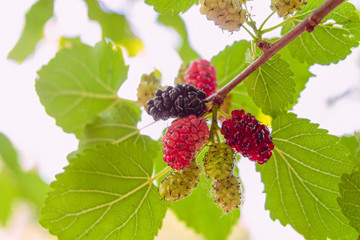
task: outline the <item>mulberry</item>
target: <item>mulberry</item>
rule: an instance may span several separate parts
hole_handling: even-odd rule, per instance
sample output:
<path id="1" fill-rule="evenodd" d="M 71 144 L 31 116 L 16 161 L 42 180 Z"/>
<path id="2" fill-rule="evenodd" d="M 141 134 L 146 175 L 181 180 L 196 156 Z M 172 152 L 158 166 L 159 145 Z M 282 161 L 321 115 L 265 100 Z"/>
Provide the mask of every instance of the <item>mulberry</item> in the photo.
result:
<path id="1" fill-rule="evenodd" d="M 296 11 L 297 11 L 301 10 L 304 5 L 306 5 L 306 0 L 272 0 L 271 2 L 271 6 L 270 6 L 272 10 L 277 12 L 280 17 L 286 17 L 290 14 L 292 14 Z"/>
<path id="2" fill-rule="evenodd" d="M 177 85 L 174 87 L 170 86 L 163 90 L 156 90 L 155 97 L 147 102 L 147 113 L 153 117 L 155 121 L 162 119 L 162 120 L 166 120 L 171 117 L 177 117 L 181 118 L 193 114 L 197 116 L 201 116 L 205 113 L 206 109 L 205 102 L 206 94 L 202 90 L 191 85 L 186 84 L 184 85 Z"/>
<path id="3" fill-rule="evenodd" d="M 215 25 L 218 25 L 222 29 L 231 32 L 235 31 L 239 31 L 242 24 L 246 21 L 247 15 L 246 10 L 242 6 L 242 1 L 236 0 L 200 0 L 201 7 L 200 8 L 200 13 L 207 16 L 207 19 L 214 21 Z"/>
<path id="4" fill-rule="evenodd" d="M 147 107 L 147 101 L 153 98 L 155 95 L 156 90 L 161 88 L 160 81 L 161 80 L 157 77 L 156 72 L 153 72 L 148 75 L 149 74 L 143 74 L 141 78 L 141 81 L 137 89 L 137 94 L 138 100 L 137 102 L 146 109 Z"/>
<path id="5" fill-rule="evenodd" d="M 233 170 L 234 166 L 235 155 L 233 150 L 230 146 L 225 143 L 215 144 L 211 145 L 203 160 L 204 162 L 204 168 L 206 173 L 208 177 L 213 179 L 220 180 L 224 179 L 232 175 Z"/>
<path id="6" fill-rule="evenodd" d="M 221 207 L 223 211 L 228 212 L 237 209 L 243 202 L 243 187 L 239 179 L 233 175 L 230 175 L 230 176 L 222 180 L 218 180 L 213 182 L 212 187 L 213 187 L 214 197 L 215 203 Z"/>
<path id="7" fill-rule="evenodd" d="M 249 113 L 245 114 L 244 110 L 233 110 L 231 114 L 232 116 L 231 118 L 224 121 L 222 125 L 221 134 L 223 134 L 228 144 L 242 154 L 243 156 L 248 158 L 253 161 L 257 161 L 258 164 L 262 164 L 268 161 L 272 155 L 271 151 L 273 150 L 274 146 L 271 135 L 267 127 L 259 123 L 254 116 Z"/>
<path id="8" fill-rule="evenodd" d="M 159 191 L 160 195 L 164 197 L 165 200 L 171 200 L 176 201 L 181 199 L 185 197 L 191 193 L 193 189 L 195 189 L 200 179 L 201 169 L 200 165 L 196 163 L 195 159 L 193 159 L 188 167 L 180 171 L 171 171 L 161 182 L 159 187 Z"/>
<path id="9" fill-rule="evenodd" d="M 197 151 L 199 151 L 203 145 L 208 139 L 209 135 L 209 128 L 206 121 L 203 117 L 197 117 L 194 115 L 190 115 L 187 117 L 183 118 L 173 121 L 171 125 L 167 130 L 164 137 L 162 138 L 163 146 L 163 151 L 164 155 L 163 160 L 170 166 L 174 169 L 180 170 L 190 165 L 191 159 L 195 157 Z"/>
<path id="10" fill-rule="evenodd" d="M 205 92 L 207 97 L 211 95 L 215 92 L 217 87 L 216 78 L 216 71 L 214 66 L 212 66 L 210 62 L 206 60 L 198 59 L 192 63 L 185 73 L 185 83 L 190 84 L 201 89 Z"/>

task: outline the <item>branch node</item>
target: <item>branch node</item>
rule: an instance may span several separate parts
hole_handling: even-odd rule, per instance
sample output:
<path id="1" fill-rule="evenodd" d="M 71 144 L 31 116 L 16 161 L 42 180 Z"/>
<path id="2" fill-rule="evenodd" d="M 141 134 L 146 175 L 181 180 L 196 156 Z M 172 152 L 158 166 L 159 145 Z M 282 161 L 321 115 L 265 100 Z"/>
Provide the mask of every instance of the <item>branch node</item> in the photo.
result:
<path id="1" fill-rule="evenodd" d="M 305 27 L 305 30 L 310 33 L 311 33 L 318 24 L 318 22 L 312 18 L 309 18 L 309 22 L 308 23 Z"/>
<path id="2" fill-rule="evenodd" d="M 267 41 L 260 41 L 262 42 L 257 42 L 256 44 L 258 48 L 264 52 L 271 48 L 271 43 Z"/>

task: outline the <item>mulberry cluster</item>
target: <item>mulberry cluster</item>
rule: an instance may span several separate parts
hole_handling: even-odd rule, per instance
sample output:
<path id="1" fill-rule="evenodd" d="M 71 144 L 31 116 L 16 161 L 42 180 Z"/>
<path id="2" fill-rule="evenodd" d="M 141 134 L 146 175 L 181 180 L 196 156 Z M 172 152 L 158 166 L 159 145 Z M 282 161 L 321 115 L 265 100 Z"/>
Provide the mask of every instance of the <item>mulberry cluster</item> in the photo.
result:
<path id="1" fill-rule="evenodd" d="M 201 89 L 205 92 L 207 97 L 211 95 L 215 92 L 217 87 L 216 78 L 216 71 L 214 66 L 212 66 L 210 62 L 206 60 L 200 59 L 198 59 L 192 63 L 185 73 L 185 78 L 184 76 L 185 83 L 190 84 Z"/>
<path id="2" fill-rule="evenodd" d="M 171 171 L 170 174 L 165 177 L 161 182 L 159 188 L 159 192 L 162 197 L 166 200 L 170 200 L 175 201 L 179 200 L 185 197 L 190 194 L 193 189 L 195 189 L 200 179 L 201 169 L 200 165 L 196 163 L 195 159 L 193 159 L 188 167 L 180 171 Z"/>
<path id="3" fill-rule="evenodd" d="M 241 1 L 237 0 L 200 0 L 201 7 L 200 8 L 200 13 L 207 16 L 207 19 L 212 21 L 222 29 L 224 30 L 228 30 L 229 32 L 238 31 L 242 25 L 246 21 L 247 15 L 246 11 L 247 10 L 243 9 Z"/>
<path id="4" fill-rule="evenodd" d="M 156 90 L 155 97 L 147 102 L 147 113 L 153 117 L 155 121 L 162 119 L 162 120 L 166 120 L 172 117 L 178 117 L 182 118 L 187 116 L 193 114 L 197 116 L 201 116 L 205 113 L 206 109 L 205 102 L 206 94 L 202 90 L 191 85 L 186 84 L 184 85 L 177 85 L 174 87 L 170 86 L 163 90 Z"/>
<path id="5" fill-rule="evenodd" d="M 208 140 L 209 134 L 209 128 L 206 121 L 203 117 L 197 117 L 194 115 L 190 115 L 186 117 L 178 119 L 172 122 L 171 126 L 167 130 L 162 140 L 163 144 L 163 151 L 164 155 L 163 160 L 171 167 L 176 170 L 180 170 L 189 166 L 192 158 L 195 158 L 196 152 L 200 150 L 204 143 Z"/>
<path id="6" fill-rule="evenodd" d="M 237 209 L 243 202 L 243 187 L 239 179 L 233 175 L 230 175 L 230 176 L 222 180 L 217 180 L 212 184 L 214 196 L 215 203 L 221 207 L 223 211 L 228 212 Z"/>
<path id="7" fill-rule="evenodd" d="M 204 168 L 206 173 L 208 177 L 213 179 L 220 180 L 224 179 L 232 175 L 234 166 L 235 156 L 233 149 L 228 144 L 224 143 L 218 143 L 210 146 L 210 147 L 203 160 L 204 164 Z"/>
<path id="8" fill-rule="evenodd" d="M 137 94 L 138 100 L 137 102 L 146 109 L 147 107 L 147 101 L 153 98 L 155 95 L 156 90 L 161 88 L 160 81 L 156 75 L 155 72 L 153 72 L 148 75 L 149 74 L 143 74 L 141 78 L 141 81 L 137 89 Z"/>
<path id="9" fill-rule="evenodd" d="M 277 12 L 280 17 L 286 17 L 290 14 L 292 14 L 296 11 L 297 11 L 301 10 L 304 5 L 306 5 L 306 0 L 272 0 L 271 2 L 271 6 L 270 6 L 272 10 Z"/>
<path id="10" fill-rule="evenodd" d="M 267 127 L 259 123 L 254 116 L 249 113 L 245 114 L 244 110 L 233 110 L 231 114 L 233 116 L 229 119 L 224 121 L 222 127 L 221 132 L 224 136 L 228 144 L 242 154 L 243 156 L 248 158 L 253 161 L 257 161 L 258 164 L 262 164 L 268 161 L 272 155 L 271 151 L 273 150 L 274 146 L 270 133 Z"/>

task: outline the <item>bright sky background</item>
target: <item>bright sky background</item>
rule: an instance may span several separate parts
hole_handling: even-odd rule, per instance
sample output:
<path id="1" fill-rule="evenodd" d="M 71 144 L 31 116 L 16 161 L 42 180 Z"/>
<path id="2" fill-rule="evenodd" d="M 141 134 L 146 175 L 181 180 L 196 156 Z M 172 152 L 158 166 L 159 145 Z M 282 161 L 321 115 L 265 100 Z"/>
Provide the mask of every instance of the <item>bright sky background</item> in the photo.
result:
<path id="1" fill-rule="evenodd" d="M 80 0 L 67 0 L 55 1 L 55 16 L 46 25 L 46 38 L 38 44 L 35 54 L 20 65 L 15 62 L 5 59 L 8 53 L 16 43 L 21 33 L 24 23 L 24 16 L 35 0 L 1 0 L 0 8 L 0 131 L 7 135 L 19 151 L 23 166 L 27 169 L 36 167 L 47 182 L 51 182 L 67 163 L 66 156 L 77 148 L 77 141 L 73 135 L 64 133 L 45 112 L 35 92 L 34 85 L 37 70 L 54 56 L 57 50 L 60 35 L 71 37 L 80 36 L 85 43 L 93 45 L 101 39 L 101 29 L 97 23 L 89 20 L 87 16 L 86 5 Z M 315 66 L 310 69 L 317 77 L 311 78 L 293 111 L 300 117 L 309 119 L 314 123 L 319 123 L 321 128 L 327 129 L 334 135 L 352 134 L 356 130 L 360 132 L 360 50 L 356 49 L 348 58 L 336 65 L 326 66 Z M 107 6 L 128 16 L 136 34 L 145 43 L 145 50 L 136 58 L 126 58 L 126 62 L 130 65 L 129 80 L 120 90 L 119 96 L 135 100 L 137 86 L 143 73 L 150 73 L 155 67 L 163 73 L 164 84 L 171 84 L 181 63 L 180 59 L 174 48 L 180 42 L 176 34 L 165 27 L 156 24 L 156 14 L 152 8 L 141 1 L 131 4 L 121 0 L 114 1 L 106 0 Z M 241 223 L 250 229 L 250 240 L 275 239 L 304 239 L 289 226 L 283 227 L 278 221 L 274 222 L 269 218 L 269 212 L 264 210 L 265 197 L 259 174 L 255 172 L 254 163 L 243 159 L 239 164 L 241 177 L 245 187 L 245 202 L 241 210 Z M 226 46 L 237 40 L 250 39 L 247 33 L 243 30 L 232 35 L 217 28 L 203 16 L 199 14 L 198 7 L 193 7 L 183 15 L 192 46 L 203 58 L 209 60 Z M 0 229 L 0 239 L 18 240 L 24 230 L 24 222 L 30 217 L 25 214 L 16 216 L 17 227 L 4 231 Z M 256 0 L 248 4 L 254 6 L 252 14 L 260 23 L 270 12 L 270 8 L 264 6 L 265 0 Z M 159 122 L 142 132 L 155 138 L 160 136 L 162 130 L 170 122 Z M 327 103 L 329 99 L 350 89 L 354 91 L 330 107 Z M 151 122 L 151 118 L 143 113 L 143 122 L 138 125 L 143 126 Z M 274 21 L 270 21 L 267 26 L 271 26 L 280 20 L 273 16 Z M 352 1 L 359 9 L 360 1 Z M 39 236 L 32 238 L 28 235 L 26 239 L 40 239 Z M 277 35 L 267 35 L 264 37 L 273 37 Z"/>

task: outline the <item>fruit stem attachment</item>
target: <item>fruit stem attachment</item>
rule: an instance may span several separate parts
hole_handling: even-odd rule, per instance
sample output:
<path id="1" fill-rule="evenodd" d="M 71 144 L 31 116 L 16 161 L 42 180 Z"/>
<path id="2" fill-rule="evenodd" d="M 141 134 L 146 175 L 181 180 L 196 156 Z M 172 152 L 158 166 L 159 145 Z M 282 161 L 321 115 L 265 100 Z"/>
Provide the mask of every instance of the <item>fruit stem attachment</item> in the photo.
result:
<path id="1" fill-rule="evenodd" d="M 214 134 L 216 137 L 218 142 L 220 142 L 220 138 L 217 132 L 218 128 L 219 129 L 217 121 L 217 115 L 219 108 L 219 106 L 215 104 L 214 104 L 212 108 L 212 119 L 211 126 L 210 130 L 209 141 L 214 142 Z"/>
<path id="2" fill-rule="evenodd" d="M 269 60 L 273 56 L 283 48 L 299 36 L 306 31 L 311 33 L 314 29 L 323 19 L 326 16 L 334 9 L 346 0 L 327 0 L 316 9 L 307 17 L 291 30 L 281 38 L 275 42 L 270 44 L 265 48 L 263 50 L 263 54 L 258 58 L 244 70 L 228 83 L 218 91 L 205 100 L 210 101 L 219 106 L 223 103 L 226 97 L 230 92 L 234 88 L 238 85 L 252 73 Z"/>
<path id="3" fill-rule="evenodd" d="M 229 119 L 232 117 L 230 115 L 226 113 L 220 108 L 219 111 L 220 115 L 224 116 L 225 118 Z"/>
<path id="4" fill-rule="evenodd" d="M 255 40 L 258 38 L 253 34 L 250 32 L 251 31 L 244 26 L 246 25 L 242 25 L 242 29 L 243 28 L 247 31 L 250 36 L 251 34 L 251 37 Z"/>
<path id="5" fill-rule="evenodd" d="M 170 168 L 172 167 L 168 166 L 165 168 L 150 179 L 150 182 L 152 182 L 158 179 L 172 169 Z"/>
<path id="6" fill-rule="evenodd" d="M 265 24 L 275 13 L 276 12 L 272 12 L 262 23 L 258 30 L 259 30 L 260 33 L 263 33 L 261 31 Z M 285 19 L 284 23 L 286 21 Z"/>

